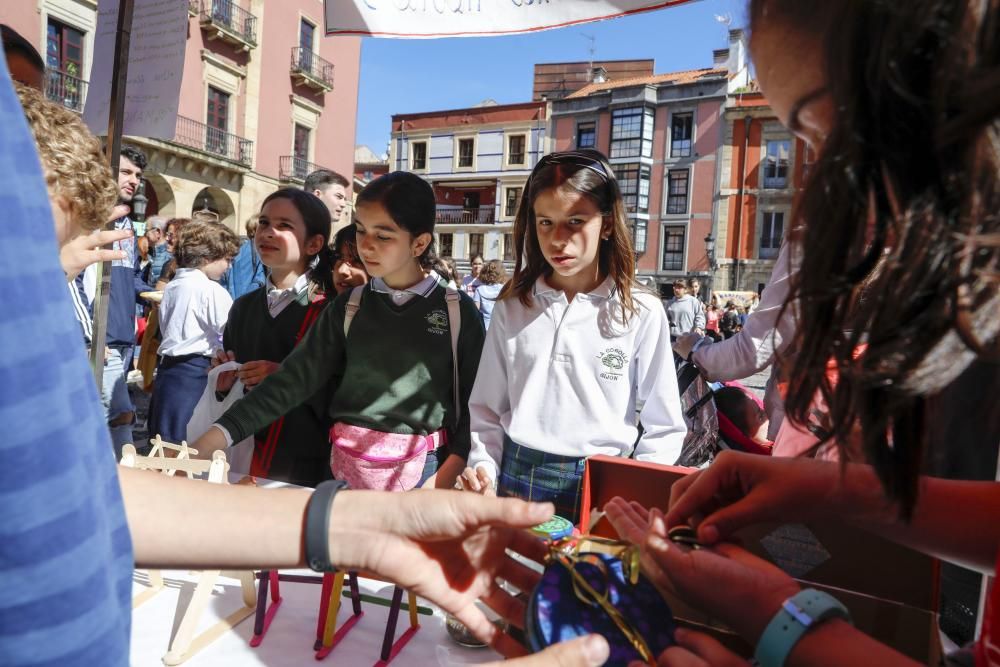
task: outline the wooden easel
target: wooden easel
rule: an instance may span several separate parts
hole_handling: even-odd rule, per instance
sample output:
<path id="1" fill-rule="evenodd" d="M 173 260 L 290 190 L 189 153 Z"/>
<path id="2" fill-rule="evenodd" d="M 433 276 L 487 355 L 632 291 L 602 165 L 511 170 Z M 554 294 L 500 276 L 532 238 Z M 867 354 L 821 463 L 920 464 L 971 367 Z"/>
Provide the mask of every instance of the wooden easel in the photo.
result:
<path id="1" fill-rule="evenodd" d="M 256 592 L 254 584 L 254 573 L 248 570 L 228 574 L 240 580 L 244 605 L 197 636 L 195 632 L 200 618 L 211 597 L 215 584 L 222 573 L 221 569 L 202 572 L 176 632 L 167 652 L 162 659 L 165 665 L 179 665 L 227 631 L 255 613 L 256 605 Z M 216 450 L 211 461 L 191 459 L 189 455 L 198 454 L 183 442 L 180 446 L 165 442 L 155 436 L 150 456 L 139 456 L 133 445 L 124 445 L 121 465 L 132 468 L 159 471 L 170 476 L 181 470 L 190 477 L 207 473 L 208 483 L 226 484 L 228 469 L 225 454 Z M 152 587 L 133 599 L 133 608 L 143 603 L 164 587 L 160 571 L 150 570 L 149 576 Z M 170 458 L 165 454 L 170 450 L 178 453 L 177 458 Z"/>

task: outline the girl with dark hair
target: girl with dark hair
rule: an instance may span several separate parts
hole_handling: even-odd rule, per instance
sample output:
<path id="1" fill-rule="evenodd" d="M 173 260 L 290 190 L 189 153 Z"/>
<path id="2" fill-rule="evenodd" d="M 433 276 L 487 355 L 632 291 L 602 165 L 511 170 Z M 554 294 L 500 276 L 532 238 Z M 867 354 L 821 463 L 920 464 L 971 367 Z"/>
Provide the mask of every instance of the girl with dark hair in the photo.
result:
<path id="1" fill-rule="evenodd" d="M 221 373 L 217 385 L 221 391 L 228 391 L 238 376 L 246 387 L 254 387 L 277 371 L 326 306 L 328 295 L 332 293 L 333 252 L 329 247 L 329 214 L 324 204 L 314 195 L 295 188 L 284 188 L 268 196 L 262 205 L 253 242 L 268 275 L 265 285 L 240 297 L 233 305 L 223 336 L 223 348 L 216 353 L 212 366 L 234 360 L 242 364 L 240 370 Z M 329 453 L 327 408 L 330 393 L 322 386 L 279 419 L 258 428 L 254 434 L 254 452 L 249 474 L 313 487 L 328 476 Z"/>
<path id="2" fill-rule="evenodd" d="M 499 494 L 555 503 L 557 513 L 575 522 L 579 513 L 580 493 L 585 458 L 595 454 L 634 455 L 638 459 L 673 464 L 680 454 L 686 430 L 680 406 L 665 313 L 658 299 L 635 284 L 634 257 L 621 193 L 606 158 L 595 150 L 552 153 L 541 158 L 529 177 L 514 224 L 515 269 L 493 311 L 479 376 L 471 400 L 473 448 L 461 481 L 466 489 L 485 492 L 497 485 Z"/>
<path id="3" fill-rule="evenodd" d="M 337 232 L 331 245 L 334 252 L 334 258 L 333 278 L 335 290 L 338 295 L 368 282 L 369 278 L 357 248 L 356 229 L 355 225 L 351 224 L 341 229 Z"/>
<path id="4" fill-rule="evenodd" d="M 468 297 L 447 289 L 430 270 L 435 258 L 431 248 L 436 211 L 433 191 L 427 181 L 407 172 L 393 172 L 371 182 L 358 196 L 355 221 L 358 251 L 372 282 L 342 293 L 323 313 L 281 367 L 220 418 L 216 426 L 198 440 L 197 446 L 207 453 L 248 436 L 329 385 L 333 392 L 325 404 L 333 447 L 328 459 L 335 477 L 347 480 L 355 488 L 407 490 L 437 474 L 435 484 L 451 487 L 465 465 L 469 447 L 468 397 L 476 375 L 484 334 L 479 314 Z"/>
<path id="5" fill-rule="evenodd" d="M 951 562 L 995 575 L 1000 541 L 1000 485 L 993 481 L 1000 430 L 998 357 L 1000 229 L 1000 3 L 969 0 L 927 0 L 808 3 L 797 0 L 751 0 L 752 50 L 760 86 L 780 120 L 816 149 L 818 157 L 796 207 L 789 241 L 802 269 L 793 277 L 787 304 L 798 302 L 797 326 L 788 370 L 787 415 L 797 425 L 807 427 L 818 396 L 826 406 L 823 439 L 862 462 L 852 464 L 722 453 L 712 466 L 675 484 L 667 516 L 643 512 L 616 499 L 607 514 L 625 536 L 644 545 L 644 566 L 650 576 L 756 644 L 759 665 L 913 665 L 909 659 L 851 627 L 836 600 L 801 587 L 784 573 L 731 545 L 691 551 L 666 546 L 666 528 L 691 522 L 701 543 L 712 545 L 750 523 L 825 520 L 847 522 Z M 975 652 L 976 665 L 1000 665 L 1000 588 L 993 585 Z M 927 476 L 930 455 L 979 460 L 983 481 L 959 481 Z M 681 644 L 713 664 L 727 664 L 723 648 Z M 785 610 L 802 610 L 798 621 Z"/>

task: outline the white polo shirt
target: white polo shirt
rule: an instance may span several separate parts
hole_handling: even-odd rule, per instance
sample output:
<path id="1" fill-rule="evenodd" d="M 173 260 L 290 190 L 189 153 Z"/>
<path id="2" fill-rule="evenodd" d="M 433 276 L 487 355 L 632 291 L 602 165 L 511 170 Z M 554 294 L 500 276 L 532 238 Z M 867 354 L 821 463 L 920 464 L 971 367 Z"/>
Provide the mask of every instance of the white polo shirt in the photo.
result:
<path id="1" fill-rule="evenodd" d="M 636 459 L 672 464 L 678 459 L 686 433 L 680 402 L 665 312 L 657 296 L 636 289 L 632 294 L 639 311 L 624 326 L 620 320 L 621 303 L 610 278 L 591 293 L 577 295 L 572 302 L 540 278 L 533 288 L 533 306 L 525 307 L 515 297 L 496 302 L 470 402 L 472 445 L 468 465 L 482 467 L 496 481 L 505 432 L 516 443 L 533 449 L 566 456 L 585 457 L 598 454 L 628 455 L 637 439 L 640 420 L 645 431 L 636 448 Z"/>
<path id="2" fill-rule="evenodd" d="M 222 346 L 222 336 L 233 301 L 228 292 L 199 269 L 180 268 L 165 288 L 159 314 L 162 340 L 157 353 L 167 356 L 182 356 L 192 354 L 207 356 Z"/>

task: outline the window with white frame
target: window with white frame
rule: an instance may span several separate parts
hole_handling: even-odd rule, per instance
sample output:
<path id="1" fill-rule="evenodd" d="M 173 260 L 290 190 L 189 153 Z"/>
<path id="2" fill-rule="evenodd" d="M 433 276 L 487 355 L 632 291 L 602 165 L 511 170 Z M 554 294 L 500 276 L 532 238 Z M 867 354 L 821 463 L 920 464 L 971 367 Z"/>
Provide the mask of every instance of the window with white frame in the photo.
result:
<path id="1" fill-rule="evenodd" d="M 783 232 L 784 213 L 779 211 L 764 211 L 762 215 L 759 250 L 758 255 L 760 259 L 773 259 L 777 257 L 782 242 Z"/>
<path id="2" fill-rule="evenodd" d="M 520 199 L 522 188 L 518 187 L 511 187 L 506 189 L 505 198 L 504 215 L 507 217 L 512 217 L 516 215 L 518 203 Z"/>
<path id="3" fill-rule="evenodd" d="M 663 228 L 663 241 L 662 270 L 667 271 L 683 271 L 684 265 L 685 231 L 685 227 L 681 225 L 665 225 Z"/>
<path id="4" fill-rule="evenodd" d="M 620 164 L 614 166 L 615 177 L 617 181 L 622 195 L 625 208 L 628 213 L 635 213 L 637 205 L 638 179 L 639 164 Z"/>
<path id="5" fill-rule="evenodd" d="M 673 158 L 690 157 L 692 153 L 693 135 L 693 113 L 689 112 L 685 113 L 673 113 L 671 121 L 671 143 L 669 156 Z"/>
<path id="6" fill-rule="evenodd" d="M 786 188 L 788 180 L 790 145 L 790 140 L 771 140 L 766 142 L 766 153 L 764 163 L 764 188 Z"/>
<path id="7" fill-rule="evenodd" d="M 668 170 L 667 185 L 666 214 L 671 215 L 685 215 L 688 211 L 689 177 L 689 169 Z"/>
<path id="8" fill-rule="evenodd" d="M 514 248 L 513 233 L 505 233 L 503 236 L 503 260 L 508 261 L 514 261 Z"/>
<path id="9" fill-rule="evenodd" d="M 513 135 L 508 137 L 508 164 L 515 165 L 521 165 L 525 164 L 525 151 L 526 139 L 525 135 Z"/>
<path id="10" fill-rule="evenodd" d="M 480 233 L 469 233 L 469 240 L 468 257 L 473 258 L 483 255 L 484 245 L 484 234 Z"/>
<path id="11" fill-rule="evenodd" d="M 438 235 L 439 242 L 438 255 L 442 257 L 453 257 L 453 233 L 442 233 Z"/>
<path id="12" fill-rule="evenodd" d="M 469 168 L 473 167 L 474 161 L 474 150 L 475 140 L 472 138 L 463 138 L 458 140 L 458 167 L 463 168 Z"/>
<path id="13" fill-rule="evenodd" d="M 587 148 L 596 148 L 596 122 L 590 122 L 582 122 L 577 125 L 576 146 L 578 149 Z"/>
<path id="14" fill-rule="evenodd" d="M 642 218 L 636 218 L 632 220 L 633 236 L 633 249 L 636 254 L 640 254 L 646 252 L 647 228 L 647 221 Z"/>
<path id="15" fill-rule="evenodd" d="M 610 158 L 647 157 L 652 157 L 652 146 L 654 113 L 653 109 L 644 107 L 631 107 L 622 109 L 616 109 L 612 111 L 612 121 L 610 151 Z"/>
<path id="16" fill-rule="evenodd" d="M 626 211 L 630 213 L 648 213 L 649 203 L 650 179 L 651 171 L 649 166 L 637 164 L 615 165 L 615 176 L 622 194 Z"/>
<path id="17" fill-rule="evenodd" d="M 422 170 L 426 169 L 426 165 L 427 143 L 423 141 L 410 143 L 411 157 L 411 170 Z"/>

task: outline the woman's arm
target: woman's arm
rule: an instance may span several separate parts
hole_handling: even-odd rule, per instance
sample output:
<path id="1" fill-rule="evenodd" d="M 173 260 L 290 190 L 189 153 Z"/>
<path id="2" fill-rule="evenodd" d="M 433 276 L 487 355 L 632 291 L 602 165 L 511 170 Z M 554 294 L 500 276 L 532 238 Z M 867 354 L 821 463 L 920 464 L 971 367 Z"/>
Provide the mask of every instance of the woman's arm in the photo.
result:
<path id="1" fill-rule="evenodd" d="M 643 404 L 639 417 L 643 430 L 643 435 L 636 447 L 635 458 L 670 465 L 674 464 L 680 456 L 687 430 L 682 412 L 669 336 L 665 335 L 667 328 L 666 315 L 661 307 L 650 307 L 647 312 L 641 312 L 640 332 L 636 340 L 634 356 L 636 391 L 637 400 Z M 639 302 L 640 310 L 646 307 L 645 302 Z"/>
<path id="2" fill-rule="evenodd" d="M 523 616 L 524 605 L 495 585 L 498 576 L 525 591 L 534 587 L 539 575 L 507 555 L 508 548 L 541 563 L 546 547 L 524 530 L 552 517 L 552 504 L 533 504 L 514 499 L 484 498 L 476 495 L 432 490 L 409 493 L 394 493 L 344 490 L 335 495 L 328 524 L 330 561 L 338 567 L 368 571 L 391 580 L 453 613 L 478 636 L 509 657 L 525 650 L 499 631 L 475 603 L 479 598 L 510 620 Z M 222 485 L 165 476 L 149 471 L 119 468 L 124 503 L 138 565 L 178 568 L 233 569 L 301 567 L 304 563 L 304 524 L 311 491 L 303 489 L 268 489 L 235 485 Z"/>
<path id="3" fill-rule="evenodd" d="M 672 488 L 667 523 L 672 526 L 697 520 L 699 539 L 710 544 L 727 537 L 747 525 L 772 521 L 838 521 L 852 524 L 933 556 L 988 573 L 993 573 L 1000 545 L 1000 484 L 993 482 L 956 481 L 927 477 L 920 478 L 920 490 L 912 521 L 906 523 L 899 518 L 898 508 L 887 500 L 880 482 L 870 466 L 803 459 L 774 458 L 724 451 L 709 468 L 677 481 Z"/>
<path id="4" fill-rule="evenodd" d="M 509 410 L 508 373 L 508 360 L 505 350 L 507 340 L 505 316 L 507 306 L 506 302 L 498 302 L 494 310 L 490 328 L 487 332 L 476 381 L 469 399 L 471 446 L 467 465 L 473 469 L 480 467 L 494 484 L 499 475 L 498 464 L 501 458 L 504 433 L 499 417 Z M 477 474 L 467 472 L 466 476 L 471 481 L 479 479 Z"/>
<path id="5" fill-rule="evenodd" d="M 344 362 L 343 304 L 336 303 L 326 308 L 293 351 L 283 361 L 279 370 L 265 379 L 224 414 L 217 423 L 228 431 L 234 442 L 239 442 L 311 397 L 339 372 Z M 207 456 L 218 447 L 220 440 L 215 434 L 222 436 L 217 429 L 211 429 L 194 444 L 200 456 Z M 203 439 L 213 436 L 209 441 Z"/>

